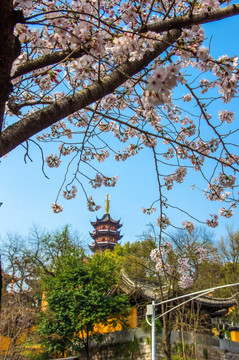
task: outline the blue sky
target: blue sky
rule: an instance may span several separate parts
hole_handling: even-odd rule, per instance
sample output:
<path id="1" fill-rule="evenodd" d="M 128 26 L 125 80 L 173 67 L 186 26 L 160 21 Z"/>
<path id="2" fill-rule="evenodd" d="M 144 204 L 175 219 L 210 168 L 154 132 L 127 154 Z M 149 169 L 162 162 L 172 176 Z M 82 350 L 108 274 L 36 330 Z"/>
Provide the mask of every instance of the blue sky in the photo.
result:
<path id="1" fill-rule="evenodd" d="M 104 165 L 109 175 L 118 175 L 119 179 L 116 188 L 103 188 L 89 192 L 102 207 L 97 213 L 92 213 L 87 210 L 85 198 L 81 192 L 75 199 L 67 201 L 61 198 L 59 202 L 64 206 L 64 212 L 55 215 L 51 209 L 51 205 L 54 201 L 62 180 L 63 168 L 55 169 L 45 168 L 50 180 L 46 179 L 41 170 L 41 156 L 37 148 L 32 148 L 30 154 L 34 162 L 24 163 L 24 151 L 23 147 L 18 147 L 5 158 L 1 159 L 0 168 L 0 201 L 4 203 L 0 208 L 0 237 L 4 239 L 7 233 L 18 233 L 22 235 L 28 234 L 30 228 L 35 224 L 50 231 L 60 228 L 69 223 L 74 230 L 78 230 L 90 245 L 91 239 L 88 233 L 93 230 L 90 222 L 95 220 L 96 216 L 101 217 L 104 213 L 104 203 L 107 192 L 110 197 L 110 213 L 113 218 L 120 219 L 123 226 L 121 232 L 124 236 L 121 242 L 134 241 L 147 229 L 147 224 L 156 223 L 157 213 L 149 216 L 142 213 L 141 208 L 148 207 L 157 196 L 157 188 L 156 177 L 153 167 L 153 160 L 149 149 L 144 150 L 137 156 L 122 163 L 117 163 L 108 159 Z M 179 206 L 184 205 L 188 209 L 192 210 L 194 216 L 204 220 L 208 217 L 208 213 L 217 213 L 220 204 L 206 201 L 198 191 L 193 191 L 188 187 L 194 183 L 194 178 L 187 178 L 185 183 L 176 185 L 172 191 L 168 194 L 174 205 Z M 231 56 L 238 53 L 238 44 L 234 42 L 235 36 L 238 32 L 238 17 L 225 20 L 204 26 L 210 38 L 213 33 L 211 44 L 212 53 L 216 57 L 225 53 Z M 234 217 L 228 220 L 220 217 L 220 226 L 214 230 L 217 240 L 226 233 L 226 223 L 237 230 L 238 212 L 236 209 Z M 176 225 L 180 226 L 185 217 L 174 212 L 170 211 Z M 234 104 L 238 105 L 238 99 Z"/>

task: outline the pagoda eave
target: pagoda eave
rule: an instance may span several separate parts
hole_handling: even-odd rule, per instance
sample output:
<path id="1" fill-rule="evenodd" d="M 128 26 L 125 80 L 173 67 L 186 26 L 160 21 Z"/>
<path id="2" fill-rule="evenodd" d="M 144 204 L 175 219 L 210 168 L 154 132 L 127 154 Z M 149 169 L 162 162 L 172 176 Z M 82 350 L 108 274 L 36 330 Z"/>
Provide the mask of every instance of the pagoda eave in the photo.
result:
<path id="1" fill-rule="evenodd" d="M 124 236 L 117 233 L 111 234 L 113 233 L 104 232 L 106 233 L 90 233 L 90 236 L 95 240 L 96 240 L 101 237 L 107 237 L 112 239 L 119 240 Z"/>
<path id="2" fill-rule="evenodd" d="M 108 214 L 104 214 L 104 216 L 100 219 L 97 218 L 95 222 L 91 222 L 91 225 L 94 227 L 98 226 L 100 224 L 98 223 L 110 225 L 111 224 L 117 227 L 117 228 L 121 228 L 122 226 L 122 224 L 120 224 L 120 220 L 116 220 L 112 219 L 110 215 Z"/>
<path id="3" fill-rule="evenodd" d="M 108 249 L 112 251 L 117 244 L 118 243 L 108 242 L 98 242 L 96 243 L 92 244 L 94 245 L 89 245 L 90 250 L 93 252 L 98 251 L 96 250 L 101 250 L 103 251 Z"/>

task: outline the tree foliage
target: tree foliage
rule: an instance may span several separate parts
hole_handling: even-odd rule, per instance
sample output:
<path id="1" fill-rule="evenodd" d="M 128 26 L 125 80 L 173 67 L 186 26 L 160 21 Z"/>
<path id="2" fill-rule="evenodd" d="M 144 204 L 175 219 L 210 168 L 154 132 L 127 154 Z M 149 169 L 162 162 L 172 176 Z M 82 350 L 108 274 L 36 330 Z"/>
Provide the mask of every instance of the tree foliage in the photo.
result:
<path id="1" fill-rule="evenodd" d="M 19 235 L 9 237 L 5 252 L 9 262 L 8 275 L 5 268 L 3 279 L 4 289 L 0 333 L 11 338 L 11 347 L 9 351 L 11 359 L 18 359 L 22 356 L 22 347 L 18 343 L 19 335 L 37 323 L 36 316 L 40 311 L 40 300 L 43 292 L 47 305 L 38 319 L 40 336 L 51 355 L 73 354 L 83 347 L 90 359 L 89 339 L 99 339 L 99 332 L 94 325 L 120 323 L 126 325 L 125 318 L 130 300 L 115 291 L 120 283 L 118 277 L 122 267 L 139 286 L 150 284 L 158 288 L 158 299 L 168 299 L 192 291 L 238 281 L 238 232 L 228 228 L 228 236 L 222 240 L 221 245 L 215 248 L 212 235 L 207 228 L 197 228 L 189 234 L 186 230 L 175 231 L 165 240 L 161 238 L 154 227 L 150 225 L 149 232 L 143 234 L 141 241 L 116 246 L 113 252 L 96 253 L 93 257 L 86 256 L 83 249 L 79 246 L 80 238 L 75 238 L 67 226 L 53 233 L 43 232 L 35 229 L 32 233 L 30 243 L 21 242 Z M 183 307 L 163 317 L 162 324 L 164 331 L 164 350 L 168 360 L 171 356 L 170 333 L 173 327 L 182 330 L 205 331 L 206 317 L 193 305 Z M 215 297 L 232 296 L 237 290 L 233 289 L 214 293 Z M 172 308 L 175 303 L 162 305 L 161 314 Z M 144 312 L 147 300 L 136 304 Z M 12 278 L 14 278 L 13 294 L 8 293 Z M 229 315 L 237 320 L 237 311 Z"/>
<path id="2" fill-rule="evenodd" d="M 47 306 L 40 316 L 39 332 L 43 337 L 49 351 L 56 354 L 77 350 L 84 346 L 89 357 L 89 338 L 98 334 L 94 326 L 100 323 L 114 326 L 118 323 L 127 326 L 124 315 L 128 312 L 128 298 L 122 295 L 111 295 L 111 291 L 117 284 L 118 273 L 116 269 L 116 262 L 112 253 L 95 254 L 94 257 L 87 257 L 83 248 L 83 240 L 78 234 L 71 231 L 68 225 L 51 233 L 40 229 L 36 227 L 32 229 L 28 239 L 24 239 L 16 234 L 9 234 L 7 241 L 2 245 L 5 267 L 3 306 L 1 322 L 2 326 L 1 333 L 11 338 L 12 349 L 19 354 L 19 348 L 14 345 L 25 330 L 38 323 L 36 316 L 40 313 L 42 300 Z M 13 280 L 12 294 L 8 294 L 11 280 Z"/>
<path id="3" fill-rule="evenodd" d="M 142 279 L 146 284 L 153 283 L 156 298 L 160 301 L 169 300 L 184 294 L 212 286 L 219 285 L 220 277 L 216 276 L 214 278 L 207 273 L 209 269 L 217 271 L 218 267 L 222 270 L 221 264 L 217 264 L 218 254 L 212 243 L 212 235 L 207 228 L 197 228 L 189 233 L 185 230 L 179 230 L 173 233 L 165 239 L 161 238 L 154 226 L 151 225 L 148 232 L 144 234 L 144 240 L 130 245 L 128 243 L 123 249 L 127 249 L 127 253 L 120 262 L 133 278 L 141 284 Z M 201 316 L 199 309 L 193 304 L 175 310 L 171 312 L 171 309 L 176 305 L 175 301 L 169 301 L 156 308 L 159 312 L 158 316 L 164 314 L 161 318 L 164 330 L 163 341 L 163 348 L 166 359 L 171 360 L 171 343 L 170 338 L 172 329 L 179 329 L 183 332 L 185 330 L 194 330 L 202 328 L 202 322 L 205 321 L 205 315 Z M 123 253 L 122 249 L 115 248 L 116 252 Z M 179 304 L 183 302 L 179 300 Z"/>
<path id="4" fill-rule="evenodd" d="M 206 185 L 200 188 L 208 200 L 226 202 L 219 210 L 220 216 L 231 217 L 238 201 L 233 190 L 237 185 L 236 176 L 238 169 L 238 153 L 234 134 L 239 130 L 233 122 L 235 115 L 229 104 L 238 94 L 238 57 L 225 55 L 215 58 L 210 52 L 210 44 L 201 25 L 238 15 L 239 5 L 227 2 L 202 0 L 185 2 L 180 0 L 174 1 L 107 1 L 89 2 L 82 0 L 68 1 L 8 0 L 1 3 L 0 10 L 2 14 L 0 56 L 1 61 L 0 82 L 0 157 L 5 155 L 20 144 L 25 150 L 25 160 L 31 157 L 31 146 L 37 146 L 45 162 L 52 168 L 67 164 L 66 172 L 61 189 L 65 198 L 70 199 L 76 196 L 77 188 L 83 189 L 89 210 L 95 211 L 98 207 L 85 190 L 87 183 L 96 188 L 102 185 L 114 186 L 118 178 L 110 174 L 103 174 L 96 164 L 111 155 L 119 162 L 135 155 L 145 147 L 149 148 L 153 156 L 158 184 L 158 193 L 154 199 L 160 203 L 157 208 L 159 231 L 163 232 L 172 220 L 168 219 L 167 208 L 171 206 L 164 192 L 178 183 L 182 183 L 191 171 L 196 171 Z M 54 154 L 43 155 L 42 145 L 49 142 L 57 143 Z M 218 214 L 211 214 L 209 218 L 201 220 L 209 226 L 216 227 L 218 223 Z M 58 201 L 60 191 L 52 208 L 55 213 L 63 210 Z M 191 231 L 193 226 L 191 219 L 185 219 L 182 226 Z M 146 206 L 144 211 L 150 213 L 156 210 L 153 203 Z M 119 148 L 115 144 L 114 137 L 119 141 Z"/>
<path id="5" fill-rule="evenodd" d="M 3 263 L 5 264 L 4 271 L 10 275 L 11 275 L 14 280 L 14 286 L 15 290 L 23 293 L 30 290 L 39 290 L 39 281 L 44 273 L 52 275 L 55 267 L 55 262 L 59 263 L 65 257 L 73 253 L 83 254 L 84 240 L 81 235 L 72 232 L 68 225 L 61 229 L 50 232 L 43 230 L 36 226 L 31 229 L 28 236 L 23 237 L 15 233 L 8 234 L 7 238 L 1 245 L 1 251 L 3 259 Z"/>
<path id="6" fill-rule="evenodd" d="M 150 282 L 155 280 L 155 270 L 152 266 L 152 261 L 150 258 L 150 253 L 156 246 L 155 240 L 149 237 L 132 243 L 128 242 L 123 245 L 117 245 L 114 250 L 114 252 L 119 270 L 122 269 L 128 274 L 130 278 L 143 281 L 145 280 Z"/>
<path id="7" fill-rule="evenodd" d="M 64 354 L 67 350 L 70 352 L 84 348 L 88 359 L 90 358 L 89 347 L 89 339 L 100 334 L 94 325 L 100 324 L 116 326 L 118 322 L 126 327 L 127 323 L 124 317 L 127 313 L 127 309 L 129 305 L 127 296 L 118 294 L 110 295 L 110 292 L 117 282 L 116 269 L 116 264 L 111 254 L 106 252 L 102 254 L 95 254 L 93 258 L 80 258 L 74 254 L 67 256 L 64 260 L 59 263 L 54 272 L 54 276 L 46 276 L 43 281 L 43 287 L 47 304 L 46 310 L 42 313 L 39 325 L 39 333 L 45 337 L 45 343 L 52 352 Z"/>
<path id="8" fill-rule="evenodd" d="M 20 360 L 25 358 L 25 348 L 26 344 L 34 335 L 37 322 L 37 317 L 41 309 L 42 291 L 41 285 L 43 276 L 53 276 L 56 265 L 60 266 L 61 261 L 71 255 L 74 254 L 80 257 L 83 253 L 82 245 L 82 240 L 79 235 L 73 233 L 67 225 L 65 227 L 51 233 L 35 227 L 31 230 L 28 237 L 23 237 L 18 234 L 9 234 L 7 238 L 1 245 L 1 249 L 3 264 L 2 310 L 0 316 L 0 334 L 9 340 L 8 348 L 4 356 L 8 359 Z M 39 340 L 37 334 L 32 342 Z"/>
<path id="9" fill-rule="evenodd" d="M 238 283 L 239 267 L 239 231 L 233 231 L 233 229 L 228 227 L 226 236 L 221 238 L 219 246 L 220 251 L 221 263 L 223 265 L 221 275 L 222 278 L 225 283 Z M 233 289 L 228 288 L 223 291 L 224 296 L 229 296 L 233 293 Z"/>

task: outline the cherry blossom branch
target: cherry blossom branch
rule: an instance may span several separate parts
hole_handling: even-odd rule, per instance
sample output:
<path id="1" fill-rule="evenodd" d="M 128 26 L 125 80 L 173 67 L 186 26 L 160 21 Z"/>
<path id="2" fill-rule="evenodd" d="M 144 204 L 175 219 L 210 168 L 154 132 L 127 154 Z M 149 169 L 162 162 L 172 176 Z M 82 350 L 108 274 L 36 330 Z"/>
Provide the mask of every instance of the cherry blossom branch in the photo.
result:
<path id="1" fill-rule="evenodd" d="M 52 65 L 58 64 L 62 62 L 64 62 L 69 59 L 76 59 L 80 57 L 86 53 L 87 52 L 85 48 L 81 47 L 78 48 L 74 50 L 65 50 L 53 52 L 49 54 L 46 54 L 36 59 L 30 60 L 28 60 L 19 65 L 14 73 L 12 77 L 12 79 L 16 79 L 18 77 L 26 74 L 32 71 L 36 70 Z"/>
<path id="2" fill-rule="evenodd" d="M 42 172 L 47 179 L 48 179 L 50 178 L 46 175 L 44 167 L 45 163 L 43 152 L 43 151 L 40 145 L 35 141 L 31 139 L 28 140 L 33 143 L 35 144 L 33 145 L 36 145 L 39 149 L 41 153 L 42 163 Z"/>
<path id="3" fill-rule="evenodd" d="M 143 32 L 152 31 L 159 33 L 173 29 L 180 29 L 192 27 L 193 25 L 197 25 L 209 23 L 209 22 L 221 20 L 239 14 L 239 4 L 234 4 L 225 8 L 212 11 L 205 12 L 198 14 L 193 14 L 190 16 L 188 15 L 170 19 L 162 21 L 152 24 L 143 26 L 139 30 L 139 32 Z"/>
<path id="4" fill-rule="evenodd" d="M 160 183 L 160 178 L 159 174 L 157 157 L 156 154 L 154 146 L 152 149 L 153 153 L 155 166 L 157 179 L 158 185 L 159 196 L 160 210 L 160 215 L 157 221 L 160 228 L 159 235 L 159 243 L 161 243 L 162 239 L 162 231 L 164 227 L 164 223 L 166 219 L 164 218 L 163 209 L 162 189 L 161 182 Z"/>
<path id="5" fill-rule="evenodd" d="M 147 31 L 161 32 L 166 31 L 173 29 L 180 29 L 190 27 L 193 25 L 206 23 L 227 18 L 227 17 L 239 14 L 239 5 L 234 4 L 234 5 L 221 9 L 213 11 L 206 13 L 189 16 L 185 16 L 171 19 L 150 25 L 145 25 L 135 32 L 138 33 L 143 33 Z M 73 51 L 69 51 L 65 50 L 51 53 L 52 54 L 47 54 L 37 59 L 27 61 L 18 67 L 12 78 L 16 78 L 29 72 L 47 66 L 66 61 L 69 57 L 75 59 L 81 57 L 85 52 L 84 48 L 80 48 Z"/>
<path id="6" fill-rule="evenodd" d="M 204 224 L 205 224 L 205 221 L 202 221 L 192 215 L 188 212 L 176 206 L 170 205 L 172 204 L 167 203 L 167 206 L 171 208 L 175 209 L 190 217 L 192 219 L 199 223 Z"/>
<path id="7" fill-rule="evenodd" d="M 185 85 L 189 90 L 195 99 L 200 109 L 202 114 L 208 125 L 215 133 L 220 141 L 220 144 L 221 142 L 223 148 L 230 158 L 231 157 L 230 153 L 226 147 L 226 146 L 222 138 L 222 137 L 216 129 L 210 122 L 208 116 L 203 107 L 201 103 L 195 93 L 192 89 L 191 87 L 186 84 Z"/>
<path id="8" fill-rule="evenodd" d="M 136 60 L 132 62 L 127 61 L 114 70 L 110 75 L 104 77 L 100 82 L 96 82 L 84 89 L 74 94 L 56 102 L 48 107 L 38 111 L 33 114 L 23 118 L 14 124 L 5 129 L 0 135 L 0 156 L 4 155 L 29 138 L 56 122 L 102 98 L 103 97 L 111 93 L 131 77 L 142 70 L 154 60 L 178 39 L 181 34 L 181 30 L 173 30 L 164 35 L 159 43 L 155 43 L 153 51 L 146 51 L 144 55 L 140 60 Z"/>
<path id="9" fill-rule="evenodd" d="M 181 146 L 183 148 L 191 150 L 194 153 L 198 153 L 196 154 L 202 155 L 217 162 L 219 162 L 224 165 L 228 166 L 228 163 L 223 160 L 224 159 L 219 159 L 218 157 L 210 155 L 211 154 L 206 154 L 202 151 L 193 147 L 190 147 L 190 144 L 185 144 L 169 136 L 167 133 L 163 136 L 156 133 L 153 133 L 147 130 L 145 130 L 134 125 L 128 122 L 124 121 L 119 118 L 115 118 L 111 116 L 108 114 L 103 113 L 95 109 L 95 113 L 102 116 L 126 126 L 131 128 L 135 130 L 140 133 L 144 134 L 145 136 L 166 140 L 172 144 Z M 238 171 L 233 165 L 229 165 L 233 170 Z M 87 110 L 89 110 L 93 111 L 90 107 L 86 107 Z"/>

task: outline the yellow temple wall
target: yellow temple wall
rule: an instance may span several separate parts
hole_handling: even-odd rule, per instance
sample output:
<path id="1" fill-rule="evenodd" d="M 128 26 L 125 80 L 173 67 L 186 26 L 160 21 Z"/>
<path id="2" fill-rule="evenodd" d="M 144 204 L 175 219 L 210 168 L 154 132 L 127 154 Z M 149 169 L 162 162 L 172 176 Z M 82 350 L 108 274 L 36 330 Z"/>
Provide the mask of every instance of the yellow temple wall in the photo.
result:
<path id="1" fill-rule="evenodd" d="M 110 323 L 112 322 L 110 318 L 109 319 L 109 324 L 105 325 L 101 323 L 96 324 L 94 327 L 94 332 L 102 334 L 112 332 L 124 330 L 121 324 L 119 323 L 116 324 L 116 326 L 114 326 Z M 130 312 L 127 318 L 125 319 L 130 329 L 131 328 L 136 328 L 137 326 L 137 312 L 136 308 L 131 308 Z"/>
<path id="2" fill-rule="evenodd" d="M 231 340 L 237 342 L 239 342 L 239 332 L 235 331 L 231 331 Z"/>
<path id="3" fill-rule="evenodd" d="M 105 325 L 101 323 L 96 324 L 94 327 L 94 332 L 100 334 L 119 331 L 123 330 L 123 328 L 121 324 L 116 322 L 116 326 L 113 326 L 112 321 L 113 320 L 115 319 L 109 319 L 109 324 Z M 125 319 L 130 329 L 131 328 L 136 328 L 137 326 L 137 312 L 136 308 L 131 308 L 129 314 Z M 4 336 L 0 336 L 0 355 L 6 353 L 6 352 L 9 348 L 11 340 L 11 338 Z M 38 327 L 34 326 L 33 325 L 31 329 L 27 331 L 23 331 L 19 336 L 16 342 L 19 345 L 24 343 L 27 339 L 27 335 L 28 335 L 30 330 L 30 332 L 35 332 L 37 328 Z M 43 312 L 47 307 L 47 302 L 44 298 L 43 294 L 42 308 Z M 31 348 L 38 348 L 40 351 L 40 345 L 31 345 Z M 80 334 L 79 337 L 81 337 Z"/>
<path id="4" fill-rule="evenodd" d="M 7 351 L 9 347 L 10 342 L 10 338 L 5 336 L 0 336 L 0 354 Z"/>

